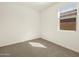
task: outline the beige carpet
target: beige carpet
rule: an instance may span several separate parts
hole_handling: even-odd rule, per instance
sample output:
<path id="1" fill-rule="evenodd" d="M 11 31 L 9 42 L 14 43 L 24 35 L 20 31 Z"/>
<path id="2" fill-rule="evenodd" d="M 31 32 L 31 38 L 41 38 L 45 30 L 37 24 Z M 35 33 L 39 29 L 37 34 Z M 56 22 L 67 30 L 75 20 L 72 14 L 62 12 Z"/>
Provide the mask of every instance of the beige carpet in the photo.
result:
<path id="1" fill-rule="evenodd" d="M 3 57 L 1 56 L 6 57 L 79 57 L 79 53 L 72 51 L 68 49 L 64 48 L 60 46 L 50 42 L 40 38 L 32 40 L 31 40 L 24 42 L 20 43 L 7 46 L 3 47 L 0 47 L 0 56 Z"/>

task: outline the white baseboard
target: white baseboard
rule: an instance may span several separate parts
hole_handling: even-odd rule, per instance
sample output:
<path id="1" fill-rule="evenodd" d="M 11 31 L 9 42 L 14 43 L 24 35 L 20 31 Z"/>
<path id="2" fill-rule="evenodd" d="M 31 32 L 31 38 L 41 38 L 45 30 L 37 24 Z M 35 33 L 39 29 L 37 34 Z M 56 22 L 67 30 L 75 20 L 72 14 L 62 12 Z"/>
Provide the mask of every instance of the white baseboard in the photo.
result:
<path id="1" fill-rule="evenodd" d="M 19 43 L 20 43 L 31 40 L 39 38 L 40 37 L 33 36 L 29 38 L 27 38 L 27 40 L 22 39 L 24 40 L 20 40 L 12 42 L 5 42 L 4 44 L 0 44 L 0 47 L 2 47 L 14 44 Z"/>
<path id="2" fill-rule="evenodd" d="M 79 53 L 79 50 L 74 49 L 70 47 L 68 47 L 68 46 L 63 44 L 63 45 L 56 42 L 52 41 L 47 38 L 42 37 L 42 39 L 44 39 L 48 41 L 56 44 L 68 49 L 73 51 Z"/>

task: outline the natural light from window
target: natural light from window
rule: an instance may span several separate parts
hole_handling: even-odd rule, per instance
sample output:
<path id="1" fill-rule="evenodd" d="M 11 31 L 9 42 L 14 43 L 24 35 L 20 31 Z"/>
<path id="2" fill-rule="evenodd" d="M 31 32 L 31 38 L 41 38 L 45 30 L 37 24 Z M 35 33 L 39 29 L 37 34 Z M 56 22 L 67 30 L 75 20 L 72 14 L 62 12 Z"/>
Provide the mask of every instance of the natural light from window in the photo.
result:
<path id="1" fill-rule="evenodd" d="M 30 45 L 34 47 L 46 48 L 47 48 L 47 47 L 40 43 L 34 42 L 29 42 Z"/>

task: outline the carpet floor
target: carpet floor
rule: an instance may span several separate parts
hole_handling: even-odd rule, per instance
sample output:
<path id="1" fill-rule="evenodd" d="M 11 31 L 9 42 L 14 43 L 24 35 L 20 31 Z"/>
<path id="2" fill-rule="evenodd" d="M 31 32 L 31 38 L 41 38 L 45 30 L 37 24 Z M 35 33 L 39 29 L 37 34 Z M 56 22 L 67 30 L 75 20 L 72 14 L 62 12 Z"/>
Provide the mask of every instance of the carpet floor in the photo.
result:
<path id="1" fill-rule="evenodd" d="M 40 38 L 36 39 L 35 39 L 20 43 L 15 44 L 2 47 L 0 47 L 0 57 L 79 57 L 79 53 L 73 51 L 66 48 L 60 46 L 56 44 L 50 42 L 44 39 Z"/>

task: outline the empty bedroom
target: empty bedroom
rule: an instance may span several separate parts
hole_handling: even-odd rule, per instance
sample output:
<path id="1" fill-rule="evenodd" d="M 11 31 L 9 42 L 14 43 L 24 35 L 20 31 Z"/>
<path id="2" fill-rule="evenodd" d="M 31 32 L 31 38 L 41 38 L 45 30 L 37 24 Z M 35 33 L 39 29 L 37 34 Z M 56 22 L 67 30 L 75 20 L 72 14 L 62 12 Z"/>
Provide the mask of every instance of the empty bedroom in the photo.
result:
<path id="1" fill-rule="evenodd" d="M 79 57 L 79 2 L 0 2 L 0 57 Z"/>

